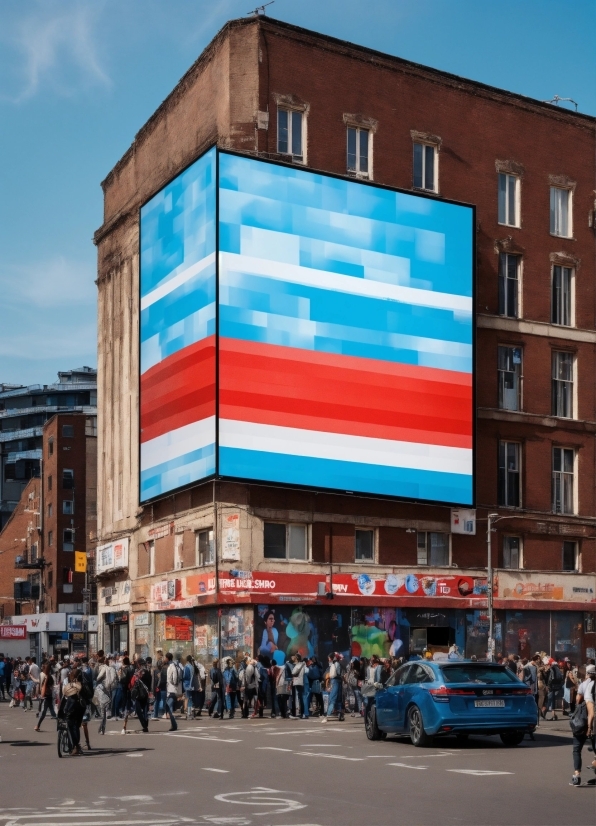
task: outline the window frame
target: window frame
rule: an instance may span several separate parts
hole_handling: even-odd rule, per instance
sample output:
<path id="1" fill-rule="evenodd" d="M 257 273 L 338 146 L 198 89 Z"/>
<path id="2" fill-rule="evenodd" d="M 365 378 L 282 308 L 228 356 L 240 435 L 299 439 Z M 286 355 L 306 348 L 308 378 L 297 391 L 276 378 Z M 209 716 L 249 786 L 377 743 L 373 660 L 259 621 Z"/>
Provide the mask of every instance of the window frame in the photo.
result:
<path id="1" fill-rule="evenodd" d="M 417 567 L 451 567 L 452 563 L 452 534 L 439 531 L 416 531 Z M 431 553 L 431 548 L 429 544 L 429 538 L 432 534 L 446 536 L 447 556 L 447 561 L 445 565 L 440 565 L 434 564 L 430 561 Z M 420 537 L 422 534 L 425 538 L 424 545 L 424 552 L 426 556 L 426 562 L 422 561 L 421 556 L 421 550 Z"/>
<path id="2" fill-rule="evenodd" d="M 562 554 L 561 561 L 561 570 L 564 572 L 576 573 L 581 572 L 579 542 L 572 540 L 566 540 L 562 542 L 561 553 Z M 565 546 L 573 546 L 573 568 L 565 567 Z"/>
<path id="3" fill-rule="evenodd" d="M 368 126 L 346 123 L 346 168 L 348 174 L 364 180 L 373 180 L 373 166 L 372 162 L 373 142 L 373 130 Z M 367 171 L 363 172 L 360 167 L 361 163 L 360 148 L 361 145 L 360 134 L 366 132 L 367 134 Z M 354 168 L 350 168 L 349 136 L 350 130 L 354 130 L 356 134 L 356 163 Z"/>
<path id="4" fill-rule="evenodd" d="M 553 445 L 551 461 L 552 463 L 552 499 L 551 503 L 552 513 L 559 514 L 573 515 L 577 514 L 578 507 L 577 484 L 577 450 L 572 447 L 557 445 Z M 571 476 L 571 495 L 572 497 L 571 510 L 557 509 L 557 482 L 561 489 L 560 501 L 564 506 L 563 482 Z M 555 457 L 556 451 L 562 451 L 560 465 L 564 467 L 564 456 L 566 451 L 572 452 L 572 471 L 559 470 L 555 470 Z"/>
<path id="5" fill-rule="evenodd" d="M 504 226 L 518 228 L 521 226 L 521 183 L 520 176 L 509 172 L 501 171 L 497 173 L 498 181 L 498 224 Z M 511 197 L 509 191 L 509 186 L 510 181 L 514 182 L 513 202 L 515 214 L 515 221 L 507 220 L 510 216 Z M 503 217 L 501 213 L 501 179 L 504 178 L 506 183 L 504 205 L 506 211 Z"/>
<path id="6" fill-rule="evenodd" d="M 214 531 L 212 527 L 210 528 L 203 528 L 195 531 L 195 563 L 196 567 L 205 567 L 215 564 L 215 550 Z M 207 541 L 209 557 L 206 561 L 203 557 L 203 553 L 200 548 L 201 542 L 201 536 L 207 534 Z"/>
<path id="7" fill-rule="evenodd" d="M 576 397 L 577 393 L 576 370 L 576 354 L 569 351 L 552 349 L 551 354 L 551 415 L 558 418 L 577 419 L 577 410 Z M 555 365 L 561 356 L 569 357 L 571 369 L 571 379 L 563 379 L 556 377 L 555 373 L 557 372 Z M 570 414 L 559 412 L 558 402 L 567 398 L 570 409 Z M 567 390 L 563 389 L 567 386 Z"/>
<path id="8" fill-rule="evenodd" d="M 306 128 L 306 111 L 304 108 L 294 107 L 283 104 L 277 104 L 277 124 L 276 147 L 277 154 L 290 158 L 294 162 L 302 165 L 306 164 L 306 139 L 307 135 Z M 300 135 L 301 147 L 302 151 L 300 155 L 296 155 L 291 151 L 293 134 L 294 129 L 292 116 L 294 113 L 300 115 L 301 119 Z M 287 151 L 280 150 L 280 114 L 282 111 L 288 115 L 288 128 Z"/>
<path id="9" fill-rule="evenodd" d="M 550 210 L 549 221 L 550 235 L 560 238 L 573 238 L 573 196 L 574 192 L 573 187 L 565 186 L 559 186 L 550 184 Z M 567 193 L 567 234 L 557 231 L 557 215 L 556 204 L 553 204 L 553 200 L 556 196 L 553 194 L 557 191 Z"/>
<path id="10" fill-rule="evenodd" d="M 366 527 L 357 527 L 355 528 L 354 545 L 354 560 L 355 564 L 375 564 L 377 556 L 377 540 L 376 531 L 374 528 Z M 372 556 L 369 558 L 357 558 L 357 539 L 356 534 L 360 532 L 364 532 L 372 534 Z"/>
<path id="11" fill-rule="evenodd" d="M 498 315 L 505 318 L 522 318 L 522 271 L 523 257 L 516 253 L 500 252 L 498 266 Z M 508 306 L 509 286 L 513 281 L 515 293 L 514 299 L 515 309 L 513 316 L 508 313 Z M 516 278 L 510 278 L 509 259 L 515 260 L 516 264 L 515 268 Z"/>
<path id="12" fill-rule="evenodd" d="M 417 191 L 439 193 L 439 155 L 438 146 L 432 142 L 415 139 L 412 144 L 413 156 L 413 167 L 412 188 Z M 432 187 L 425 186 L 426 178 L 427 147 L 432 150 L 433 160 L 433 183 Z M 423 151 L 421 152 L 422 166 L 420 180 L 421 178 L 421 186 L 416 186 L 416 146 L 422 147 Z"/>
<path id="13" fill-rule="evenodd" d="M 74 499 L 66 498 L 62 500 L 62 515 L 74 515 L 75 509 L 75 504 Z M 67 509 L 67 505 L 70 505 L 70 510 Z"/>
<path id="14" fill-rule="evenodd" d="M 506 344 L 498 344 L 497 353 L 498 405 L 498 409 L 518 412 L 522 410 L 523 355 L 523 347 Z M 516 407 L 506 407 L 504 403 L 505 385 L 505 375 L 512 374 L 517 381 L 516 400 Z M 511 365 L 520 367 L 518 371 L 500 367 L 502 351 L 512 351 Z M 520 355 L 520 360 L 517 364 L 514 360 L 515 356 L 515 351 L 519 351 Z"/>
<path id="15" fill-rule="evenodd" d="M 497 498 L 499 507 L 520 509 L 522 506 L 522 442 L 498 439 L 498 483 Z M 514 473 L 517 474 L 517 484 L 517 504 L 509 504 L 509 476 Z M 509 471 L 507 467 L 507 459 L 508 453 L 507 446 L 512 445 L 516 446 L 517 462 L 517 469 Z M 505 447 L 503 450 L 505 462 L 504 466 L 501 466 L 501 446 Z M 501 474 L 503 470 L 503 486 L 501 482 Z M 502 489 L 505 495 L 501 496 Z"/>
<path id="16" fill-rule="evenodd" d="M 311 533 L 309 524 L 302 522 L 277 522 L 270 520 L 263 520 L 263 558 L 280 562 L 309 562 L 311 558 Z M 281 525 L 285 526 L 285 542 L 284 546 L 285 556 L 267 556 L 265 542 L 265 526 L 268 525 Z M 299 557 L 289 556 L 290 546 L 291 546 L 290 537 L 291 529 L 296 527 L 305 528 L 304 532 L 305 552 L 304 557 Z"/>
<path id="17" fill-rule="evenodd" d="M 558 326 L 572 328 L 576 326 L 575 319 L 575 267 L 553 263 L 551 270 L 551 319 L 550 323 Z M 562 303 L 560 296 L 563 294 L 562 284 L 559 288 L 559 298 L 555 302 L 555 292 L 556 270 L 560 271 L 562 279 L 565 272 L 569 272 L 569 288 L 567 292 L 569 303 L 568 313 L 569 319 L 569 323 L 559 320 L 555 320 L 555 315 L 565 316 L 564 308 L 561 307 Z M 555 306 L 559 310 L 564 311 L 555 313 Z"/>
<path id="18" fill-rule="evenodd" d="M 73 552 L 75 549 L 75 531 L 73 527 L 68 527 L 63 529 L 62 534 L 62 552 Z M 67 534 L 71 538 L 67 540 Z"/>
<path id="19" fill-rule="evenodd" d="M 73 469 L 63 468 L 62 471 L 62 490 L 74 490 L 75 478 Z M 70 480 L 70 484 L 66 483 Z"/>
<path id="20" fill-rule="evenodd" d="M 503 534 L 502 555 L 502 568 L 505 570 L 523 570 L 523 537 L 517 535 Z M 517 550 L 517 566 L 506 564 L 506 550 L 510 555 L 512 548 L 506 548 L 506 544 L 512 540 L 517 540 L 518 545 Z M 511 555 L 509 561 L 511 564 Z"/>
<path id="21" fill-rule="evenodd" d="M 63 438 L 74 438 L 74 425 L 70 424 L 62 424 L 62 428 L 61 433 Z"/>

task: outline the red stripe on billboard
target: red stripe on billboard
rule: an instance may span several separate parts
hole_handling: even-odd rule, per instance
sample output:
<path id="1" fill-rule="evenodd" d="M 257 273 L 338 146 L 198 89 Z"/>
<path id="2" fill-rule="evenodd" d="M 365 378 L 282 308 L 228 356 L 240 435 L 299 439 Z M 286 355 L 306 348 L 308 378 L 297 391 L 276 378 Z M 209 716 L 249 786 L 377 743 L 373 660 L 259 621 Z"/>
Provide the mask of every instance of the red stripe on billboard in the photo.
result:
<path id="1" fill-rule="evenodd" d="M 220 339 L 220 414 L 223 418 L 330 432 L 467 448 L 472 448 L 472 392 L 470 376 L 448 371 L 382 362 L 372 362 L 356 357 L 331 355 L 266 344 Z"/>
<path id="2" fill-rule="evenodd" d="M 215 336 L 210 336 L 170 356 L 144 373 L 141 378 L 141 441 L 144 442 L 193 422 L 215 415 Z"/>

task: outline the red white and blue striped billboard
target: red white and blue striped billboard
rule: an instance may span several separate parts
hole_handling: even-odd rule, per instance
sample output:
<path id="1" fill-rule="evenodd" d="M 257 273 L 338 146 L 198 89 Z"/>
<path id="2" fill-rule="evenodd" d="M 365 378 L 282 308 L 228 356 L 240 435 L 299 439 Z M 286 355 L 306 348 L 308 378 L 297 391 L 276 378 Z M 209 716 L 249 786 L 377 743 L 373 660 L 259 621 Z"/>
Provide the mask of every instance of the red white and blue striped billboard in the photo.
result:
<path id="1" fill-rule="evenodd" d="M 229 153 L 211 151 L 143 207 L 141 227 L 141 502 L 211 475 L 465 505 L 474 502 L 473 301 L 474 210 L 470 207 Z M 220 183 L 215 192 L 215 165 Z"/>

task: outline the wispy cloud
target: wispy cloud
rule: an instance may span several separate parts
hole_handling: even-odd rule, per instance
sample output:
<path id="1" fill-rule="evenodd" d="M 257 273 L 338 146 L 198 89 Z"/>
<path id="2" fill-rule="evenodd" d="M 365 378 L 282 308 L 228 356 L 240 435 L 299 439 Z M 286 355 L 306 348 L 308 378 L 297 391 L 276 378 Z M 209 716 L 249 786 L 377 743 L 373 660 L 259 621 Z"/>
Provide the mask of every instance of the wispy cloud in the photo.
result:
<path id="1" fill-rule="evenodd" d="M 83 88 L 93 85 L 108 87 L 111 81 L 101 61 L 96 40 L 97 26 L 103 3 L 94 1 L 69 0 L 65 3 L 46 0 L 37 3 L 34 12 L 14 18 L 5 28 L 2 38 L 5 43 L 16 55 L 12 64 L 17 86 L 15 93 L 4 97 L 17 104 L 34 97 L 41 89 L 50 88 L 61 95 L 71 95 Z"/>

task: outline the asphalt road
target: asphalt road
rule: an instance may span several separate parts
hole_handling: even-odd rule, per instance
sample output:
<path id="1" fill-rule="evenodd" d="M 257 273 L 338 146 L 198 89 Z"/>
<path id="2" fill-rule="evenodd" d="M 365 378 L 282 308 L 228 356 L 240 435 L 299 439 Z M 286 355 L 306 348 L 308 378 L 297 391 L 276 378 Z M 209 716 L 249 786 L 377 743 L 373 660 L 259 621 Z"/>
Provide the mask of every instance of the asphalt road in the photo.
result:
<path id="1" fill-rule="evenodd" d="M 596 822 L 596 785 L 585 785 L 595 774 L 584 768 L 582 788 L 568 786 L 572 772 L 571 741 L 567 721 L 541 724 L 534 743 L 527 738 L 518 748 L 505 748 L 497 737 L 472 737 L 466 746 L 457 746 L 454 738 L 437 738 L 431 748 L 415 748 L 404 738 L 369 743 L 359 718 L 323 725 L 317 720 L 214 720 L 180 721 L 178 733 L 170 734 L 168 721 L 151 722 L 149 735 L 141 733 L 135 720 L 130 720 L 127 736 L 120 735 L 121 724 L 110 722 L 107 734 L 100 738 L 95 721 L 90 727 L 93 751 L 80 758 L 57 758 L 55 724 L 46 717 L 41 734 L 34 732 L 35 714 L 9 708 L 7 703 L 0 705 L 0 826 L 147 826 L 189 824 L 221 824 L 227 826 L 319 826 L 366 826 L 458 824 L 506 826 L 593 826 Z M 584 748 L 584 764 L 593 758 Z"/>

